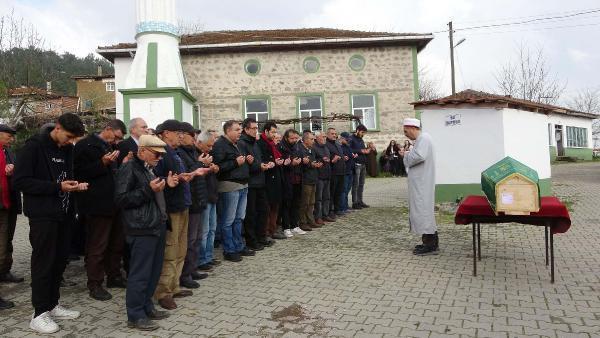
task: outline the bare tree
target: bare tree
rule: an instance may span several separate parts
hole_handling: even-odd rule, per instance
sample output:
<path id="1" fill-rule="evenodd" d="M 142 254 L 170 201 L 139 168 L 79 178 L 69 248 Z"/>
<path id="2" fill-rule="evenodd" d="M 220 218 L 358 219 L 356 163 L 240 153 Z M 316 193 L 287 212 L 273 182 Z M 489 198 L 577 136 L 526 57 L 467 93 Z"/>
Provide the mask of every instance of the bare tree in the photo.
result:
<path id="1" fill-rule="evenodd" d="M 431 78 L 429 71 L 425 68 L 420 68 L 418 72 L 419 86 L 419 97 L 421 101 L 430 100 L 440 98 L 444 96 L 440 88 L 439 82 Z"/>
<path id="2" fill-rule="evenodd" d="M 579 92 L 568 102 L 568 106 L 573 109 L 579 111 L 590 113 L 598 115 L 598 119 L 593 120 L 592 125 L 592 134 L 595 140 L 600 136 L 600 88 L 585 88 Z"/>
<path id="3" fill-rule="evenodd" d="M 566 83 L 559 80 L 556 75 L 552 73 L 551 69 L 547 62 L 542 49 L 531 50 L 528 46 L 521 44 L 516 51 L 517 57 L 517 61 L 510 61 L 501 67 L 495 74 L 498 90 L 501 94 L 523 99 L 549 104 L 553 104 L 558 101 L 566 86 Z"/>
<path id="4" fill-rule="evenodd" d="M 178 23 L 178 33 L 180 36 L 185 35 L 191 35 L 200 33 L 204 31 L 204 27 L 205 27 L 204 23 L 198 22 L 193 22 L 189 21 L 179 20 Z"/>

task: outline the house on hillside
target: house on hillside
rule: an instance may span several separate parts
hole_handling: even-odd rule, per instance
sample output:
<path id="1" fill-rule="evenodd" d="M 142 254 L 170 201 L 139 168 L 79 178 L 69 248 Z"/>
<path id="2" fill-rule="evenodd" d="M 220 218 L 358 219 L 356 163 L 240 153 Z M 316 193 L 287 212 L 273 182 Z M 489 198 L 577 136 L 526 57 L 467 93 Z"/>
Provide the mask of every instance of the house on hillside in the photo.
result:
<path id="1" fill-rule="evenodd" d="M 83 111 L 112 112 L 114 115 L 115 109 L 115 78 L 114 74 L 102 74 L 102 66 L 98 66 L 98 70 L 97 74 L 87 75 L 75 75 L 70 78 L 76 81 L 77 91 L 77 95 L 80 99 L 79 111 Z"/>
<path id="2" fill-rule="evenodd" d="M 58 116 L 67 112 L 74 112 L 78 111 L 79 99 L 77 96 L 71 96 L 54 93 L 46 89 L 31 87 L 20 87 L 8 90 L 8 99 L 10 106 L 9 110 L 11 116 L 34 116 L 39 114 L 43 114 L 47 116 Z"/>
<path id="3" fill-rule="evenodd" d="M 574 158 L 582 160 L 591 160 L 593 152 L 592 137 L 592 122 L 596 115 L 536 102 L 471 90 L 469 89 L 446 97 L 425 101 L 413 102 L 415 110 L 420 111 L 423 129 L 431 135 L 434 143 L 436 160 L 436 201 L 454 201 L 471 194 L 482 194 L 480 184 L 481 172 L 508 155 L 537 171 L 540 179 L 540 190 L 543 195 L 551 195 L 551 162 L 559 159 Z"/>
<path id="4" fill-rule="evenodd" d="M 300 29 L 205 32 L 181 37 L 179 46 L 185 79 L 196 102 L 193 120 L 197 127 L 219 129 L 225 120 L 253 117 L 260 121 L 271 119 L 289 119 L 298 117 L 329 116 L 334 113 L 353 114 L 369 129 L 368 139 L 375 142 L 380 150 L 391 138 L 402 138 L 401 122 L 406 117 L 415 115 L 410 103 L 418 98 L 418 68 L 417 55 L 434 37 L 430 34 L 382 33 L 318 28 L 314 29 Z M 136 50 L 136 44 L 122 43 L 113 46 L 99 47 L 97 52 L 115 65 L 116 116 L 125 120 L 130 119 L 129 103 L 119 91 L 123 86 Z M 311 122 L 281 127 L 316 130 L 328 127 L 315 120 Z M 330 123 L 341 130 L 350 130 L 355 126 L 348 121 Z"/>

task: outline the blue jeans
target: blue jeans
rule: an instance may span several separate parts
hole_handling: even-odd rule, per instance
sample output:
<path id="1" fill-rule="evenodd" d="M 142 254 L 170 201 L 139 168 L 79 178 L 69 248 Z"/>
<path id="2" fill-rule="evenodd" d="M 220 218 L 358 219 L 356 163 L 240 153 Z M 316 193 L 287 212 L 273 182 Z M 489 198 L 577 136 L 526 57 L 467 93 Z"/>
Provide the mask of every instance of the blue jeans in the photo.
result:
<path id="1" fill-rule="evenodd" d="M 218 226 L 221 226 L 223 249 L 225 254 L 231 254 L 238 253 L 244 250 L 245 244 L 242 235 L 242 222 L 245 216 L 247 201 L 248 187 L 231 192 L 219 193 L 218 207 L 217 212 Z"/>
<path id="2" fill-rule="evenodd" d="M 210 263 L 213 259 L 214 242 L 217 225 L 217 208 L 216 204 L 208 203 L 205 209 L 202 214 L 201 227 L 202 225 L 201 238 L 198 254 L 198 260 L 197 265 L 202 265 Z"/>
<path id="3" fill-rule="evenodd" d="M 352 188 L 353 182 L 353 175 L 352 173 L 350 174 L 346 174 L 344 180 L 344 186 L 341 198 L 341 211 L 345 211 L 349 209 L 348 200 L 348 195 Z"/>

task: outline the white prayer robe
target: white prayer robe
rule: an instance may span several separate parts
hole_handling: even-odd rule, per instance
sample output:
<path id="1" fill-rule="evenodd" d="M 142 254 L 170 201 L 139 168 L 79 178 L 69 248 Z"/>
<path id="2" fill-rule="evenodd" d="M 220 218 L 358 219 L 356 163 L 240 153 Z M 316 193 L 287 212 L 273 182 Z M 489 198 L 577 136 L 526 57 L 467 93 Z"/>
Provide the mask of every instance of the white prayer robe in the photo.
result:
<path id="1" fill-rule="evenodd" d="M 403 160 L 408 174 L 409 218 L 411 231 L 417 235 L 430 234 L 434 234 L 437 230 L 434 212 L 435 200 L 435 169 L 433 147 L 430 135 L 426 133 L 421 132 L 420 136 L 417 138 L 411 151 L 406 153 Z"/>

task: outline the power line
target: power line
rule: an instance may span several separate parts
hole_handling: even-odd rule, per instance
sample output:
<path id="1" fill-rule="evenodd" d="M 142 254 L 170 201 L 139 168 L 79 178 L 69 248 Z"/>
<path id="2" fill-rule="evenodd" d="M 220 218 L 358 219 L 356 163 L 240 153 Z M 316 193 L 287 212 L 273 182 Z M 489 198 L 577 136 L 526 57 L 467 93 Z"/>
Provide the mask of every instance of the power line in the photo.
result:
<path id="1" fill-rule="evenodd" d="M 460 31 L 482 29 L 507 26 L 518 25 L 523 25 L 537 23 L 541 21 L 555 20 L 554 22 L 562 20 L 556 20 L 559 19 L 572 18 L 578 16 L 594 13 L 599 13 L 600 9 L 593 9 L 591 10 L 581 11 L 569 14 L 562 15 L 558 16 L 552 16 L 532 19 L 528 20 L 511 22 L 505 23 L 474 26 L 462 28 L 457 28 L 453 31 Z M 436 34 L 441 33 L 448 32 L 448 30 L 443 30 L 441 31 L 432 32 L 432 34 Z"/>
<path id="2" fill-rule="evenodd" d="M 573 17 L 587 14 L 596 13 L 600 12 L 600 9 L 596 9 L 594 10 L 590 10 L 588 11 L 575 13 L 566 15 L 549 17 L 532 19 L 528 20 L 515 22 L 498 24 L 484 25 L 468 27 L 455 29 L 455 31 L 460 31 L 477 29 L 488 28 L 515 25 L 520 25 L 527 24 L 540 21 L 556 19 Z"/>
<path id="3" fill-rule="evenodd" d="M 587 9 L 582 9 L 566 11 L 549 12 L 540 14 L 526 16 L 514 17 L 510 17 L 491 19 L 478 20 L 474 20 L 458 21 L 462 24 L 470 23 L 468 24 L 483 23 L 489 23 L 505 21 L 523 19 L 543 17 L 575 13 L 585 11 L 595 10 L 600 8 L 589 8 Z"/>
<path id="4" fill-rule="evenodd" d="M 461 36 L 473 36 L 477 35 L 500 34 L 504 33 L 527 32 L 539 31 L 559 29 L 573 28 L 584 27 L 595 26 L 600 25 L 600 21 L 595 23 L 582 24 L 574 25 L 559 26 L 545 27 L 539 27 L 527 29 L 512 30 L 504 31 L 494 31 L 476 32 L 461 34 Z"/>

